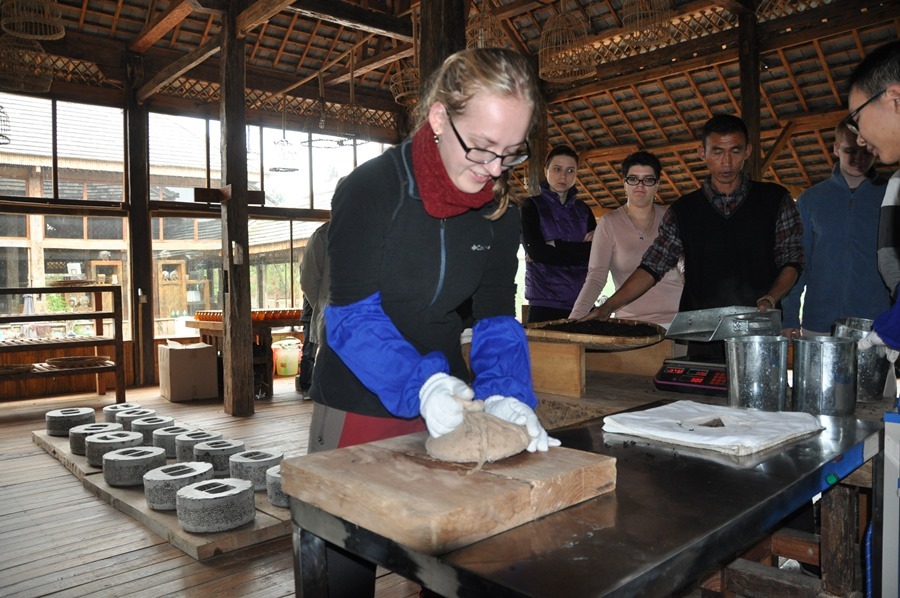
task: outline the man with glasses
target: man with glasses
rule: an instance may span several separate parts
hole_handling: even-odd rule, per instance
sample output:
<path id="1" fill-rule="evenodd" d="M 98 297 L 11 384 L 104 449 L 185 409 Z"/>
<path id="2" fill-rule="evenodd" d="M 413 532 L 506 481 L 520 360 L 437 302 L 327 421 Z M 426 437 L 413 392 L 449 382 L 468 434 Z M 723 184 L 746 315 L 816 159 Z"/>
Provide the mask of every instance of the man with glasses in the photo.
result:
<path id="1" fill-rule="evenodd" d="M 900 41 L 893 41 L 879 47 L 871 53 L 858 65 L 849 78 L 849 114 L 844 120 L 850 130 L 857 135 L 857 142 L 871 151 L 879 161 L 885 164 L 893 164 L 900 161 Z M 899 275 L 897 271 L 898 222 L 900 215 L 900 169 L 893 175 L 888 183 L 882 205 L 880 224 L 878 258 L 883 277 L 896 298 Z M 886 344 L 893 349 L 900 349 L 900 308 L 895 304 L 893 308 L 881 314 L 875 321 L 873 334 L 860 342 L 860 348 L 864 349 L 875 344 Z"/>
<path id="2" fill-rule="evenodd" d="M 807 336 L 830 335 L 833 322 L 842 317 L 874 318 L 890 306 L 890 293 L 879 273 L 876 253 L 879 216 L 886 183 L 877 177 L 873 167 L 875 159 L 872 153 L 857 144 L 857 136 L 843 120 L 835 129 L 834 155 L 837 159 L 831 177 L 811 187 L 801 194 L 797 203 L 802 218 L 805 267 L 797 283 L 783 303 L 783 335 L 790 337 L 800 334 Z M 802 309 L 802 331 L 800 313 L 800 298 L 805 288 L 806 294 Z"/>
<path id="3" fill-rule="evenodd" d="M 658 237 L 644 255 L 641 264 L 609 300 L 588 315 L 593 318 L 607 319 L 612 313 L 643 295 L 684 257 L 685 281 L 679 311 L 717 308 L 735 305 L 754 305 L 761 311 L 777 307 L 793 286 L 803 266 L 802 225 L 795 203 L 785 188 L 775 184 L 754 181 L 741 170 L 752 149 L 746 126 L 740 118 L 730 115 L 716 115 L 706 122 L 702 131 L 699 153 L 709 172 L 700 189 L 684 195 L 674 202 L 661 222 Z M 724 362 L 723 343 L 696 343 L 689 347 L 689 357 Z"/>
<path id="4" fill-rule="evenodd" d="M 525 199 L 521 207 L 522 233 L 526 255 L 525 296 L 529 303 L 527 322 L 531 323 L 567 318 L 584 283 L 587 273 L 592 236 L 596 226 L 596 219 L 588 206 L 577 198 L 576 182 L 578 161 L 577 153 L 568 146 L 557 146 L 551 150 L 545 162 L 545 181 L 540 184 L 541 194 Z"/>

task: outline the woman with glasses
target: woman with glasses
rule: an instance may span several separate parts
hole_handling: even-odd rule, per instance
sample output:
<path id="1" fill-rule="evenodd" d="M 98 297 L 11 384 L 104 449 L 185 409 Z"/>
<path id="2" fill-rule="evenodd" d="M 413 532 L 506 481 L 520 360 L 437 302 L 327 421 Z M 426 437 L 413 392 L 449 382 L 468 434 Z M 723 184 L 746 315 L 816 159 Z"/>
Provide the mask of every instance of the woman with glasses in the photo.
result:
<path id="1" fill-rule="evenodd" d="M 661 168 L 659 160 L 650 152 L 640 151 L 629 155 L 622 165 L 626 203 L 621 207 L 601 217 L 593 238 L 587 277 L 569 317 L 575 319 L 585 318 L 592 309 L 611 272 L 615 288 L 619 288 L 640 263 L 643 255 L 657 237 L 659 225 L 666 210 L 662 205 L 653 204 L 659 187 Z M 683 287 L 682 275 L 674 267 L 645 295 L 618 310 L 615 317 L 645 321 L 668 327 L 677 312 Z"/>
<path id="2" fill-rule="evenodd" d="M 576 152 L 568 146 L 557 146 L 550 151 L 545 162 L 545 179 L 540 186 L 540 194 L 526 199 L 521 206 L 523 243 L 526 252 L 525 297 L 529 302 L 527 319 L 529 323 L 563 319 L 568 315 L 583 284 L 587 273 L 591 239 L 596 227 L 596 219 L 588 206 L 577 198 L 576 182 L 578 159 Z"/>
<path id="3" fill-rule="evenodd" d="M 538 403 L 532 387 L 527 342 L 521 324 L 514 318 L 519 222 L 508 171 L 529 157 L 527 140 L 541 96 L 532 67 L 522 55 L 507 49 L 468 49 L 448 57 L 420 102 L 421 122 L 412 137 L 353 171 L 335 193 L 328 242 L 331 275 L 329 303 L 325 309 L 326 337 L 317 359 L 311 394 L 314 404 L 309 440 L 310 453 L 425 430 L 435 437 L 452 432 L 463 420 L 463 401 L 485 400 L 485 410 L 525 428 L 531 439 L 529 451 L 545 451 L 558 442 L 548 437 L 533 411 Z M 460 335 L 464 328 L 457 309 L 470 299 L 474 323 L 470 356 L 472 379 L 461 351 Z"/>

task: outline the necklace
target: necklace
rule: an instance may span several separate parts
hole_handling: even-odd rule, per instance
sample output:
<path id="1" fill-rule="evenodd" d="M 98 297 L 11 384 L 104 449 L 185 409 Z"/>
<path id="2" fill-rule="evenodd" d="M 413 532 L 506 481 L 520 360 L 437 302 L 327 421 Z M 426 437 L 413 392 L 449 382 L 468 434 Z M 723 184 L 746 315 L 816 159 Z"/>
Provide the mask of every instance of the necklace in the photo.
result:
<path id="1" fill-rule="evenodd" d="M 639 226 L 632 215 L 627 203 L 624 207 L 626 215 L 627 215 L 635 231 L 638 235 L 640 240 L 644 240 L 645 235 L 649 235 L 655 219 L 655 215 L 651 207 L 649 220 L 643 226 Z"/>

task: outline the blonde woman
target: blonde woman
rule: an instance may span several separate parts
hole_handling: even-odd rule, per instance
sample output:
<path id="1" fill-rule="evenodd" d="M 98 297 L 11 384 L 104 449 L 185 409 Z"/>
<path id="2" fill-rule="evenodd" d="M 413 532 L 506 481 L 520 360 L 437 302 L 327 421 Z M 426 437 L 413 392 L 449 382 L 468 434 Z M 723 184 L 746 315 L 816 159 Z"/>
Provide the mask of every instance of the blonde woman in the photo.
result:
<path id="1" fill-rule="evenodd" d="M 435 437 L 451 432 L 463 421 L 462 400 L 485 400 L 485 411 L 526 428 L 531 440 L 529 451 L 545 451 L 558 442 L 548 437 L 533 411 L 538 403 L 532 387 L 527 344 L 522 326 L 514 319 L 515 283 L 520 222 L 508 182 L 508 169 L 529 159 L 527 139 L 541 97 L 534 72 L 526 58 L 508 49 L 467 49 L 448 58 L 436 74 L 430 89 L 422 98 L 423 120 L 409 140 L 357 168 L 336 191 L 328 240 L 331 277 L 329 303 L 325 310 L 326 338 L 317 358 L 311 391 L 314 407 L 308 447 L 311 452 L 377 440 L 427 429 Z M 474 323 L 470 358 L 474 379 L 470 380 L 459 342 L 463 324 L 456 308 L 471 298 Z"/>

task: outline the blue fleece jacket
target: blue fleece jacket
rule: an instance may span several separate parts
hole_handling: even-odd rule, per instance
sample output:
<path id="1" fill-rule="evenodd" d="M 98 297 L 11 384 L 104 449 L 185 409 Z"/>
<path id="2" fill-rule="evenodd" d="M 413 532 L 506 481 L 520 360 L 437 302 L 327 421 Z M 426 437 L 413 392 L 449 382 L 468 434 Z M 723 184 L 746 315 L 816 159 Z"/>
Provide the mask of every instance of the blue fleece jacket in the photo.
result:
<path id="1" fill-rule="evenodd" d="M 844 317 L 855 317 L 873 319 L 891 306 L 890 293 L 878 272 L 877 253 L 879 216 L 886 183 L 873 179 L 864 180 L 855 190 L 851 190 L 836 164 L 830 178 L 813 186 L 799 196 L 798 205 L 803 224 L 803 239 L 805 266 L 800 277 L 788 296 L 782 302 L 784 328 L 799 328 L 801 324 L 806 329 L 823 332 L 830 331 L 835 320 Z M 799 317 L 801 292 L 806 289 L 802 318 Z"/>

